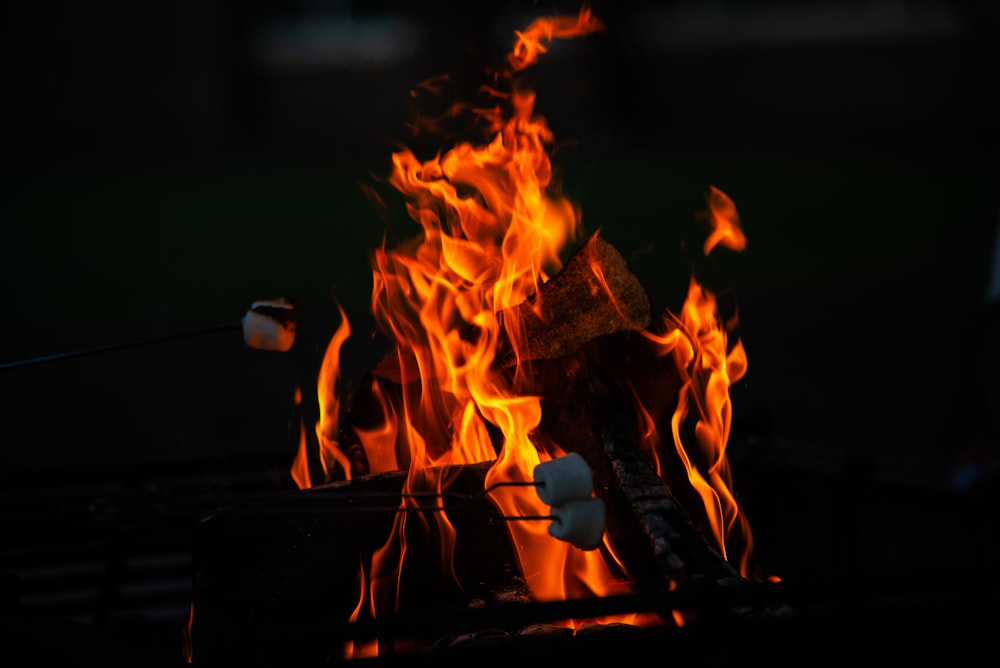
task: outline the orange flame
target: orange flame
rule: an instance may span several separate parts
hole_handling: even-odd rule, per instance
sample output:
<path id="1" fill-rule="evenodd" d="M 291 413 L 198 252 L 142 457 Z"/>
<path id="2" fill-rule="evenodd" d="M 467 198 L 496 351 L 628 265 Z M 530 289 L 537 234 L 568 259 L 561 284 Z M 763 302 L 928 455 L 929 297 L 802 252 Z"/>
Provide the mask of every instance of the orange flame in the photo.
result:
<path id="1" fill-rule="evenodd" d="M 496 483 L 532 481 L 535 466 L 566 453 L 558 443 L 537 444 L 532 439 L 542 417 L 541 398 L 518 390 L 519 366 L 512 381 L 492 369 L 502 337 L 521 360 L 517 304 L 541 300 L 540 286 L 561 270 L 563 253 L 582 235 L 580 212 L 571 201 L 554 191 L 548 149 L 554 139 L 545 119 L 534 113 L 535 93 L 521 89 L 502 96 L 510 107 L 507 119 L 497 115 L 496 135 L 482 145 L 465 142 L 424 161 L 405 148 L 393 154 L 389 183 L 407 198 L 407 211 L 420 233 L 393 248 L 383 245 L 373 253 L 371 307 L 377 325 L 394 343 L 394 358 L 403 390 L 390 400 L 379 377 L 370 380 L 384 420 L 379 425 L 356 430 L 371 472 L 407 471 L 404 493 L 389 538 L 360 569 L 360 600 L 350 619 L 389 613 L 400 604 L 399 587 L 408 551 L 408 522 L 439 536 L 442 574 L 457 582 L 451 559 L 457 536 L 445 512 L 419 512 L 418 495 L 441 494 L 450 484 L 441 474 L 451 465 L 491 462 L 485 482 L 490 498 L 503 516 L 546 516 L 550 511 L 536 494 Z M 743 344 L 728 339 L 732 323 L 722 325 L 714 295 L 692 279 L 681 315 L 665 314 L 666 334 L 642 333 L 678 369 L 682 388 L 670 419 L 674 450 L 705 509 L 709 532 L 724 556 L 737 535 L 741 568 L 746 573 L 751 544 L 749 529 L 733 495 L 726 450 L 731 418 L 729 387 L 747 371 Z M 624 568 L 607 539 L 603 550 L 582 550 L 550 536 L 543 522 L 509 522 L 520 570 L 533 597 L 542 601 L 626 593 L 628 585 L 611 574 Z M 342 322 L 326 350 L 318 384 L 321 409 L 316 429 L 323 469 L 328 478 L 337 464 L 351 477 L 351 465 L 339 447 L 339 355 L 351 329 L 342 309 Z M 541 18 L 519 33 L 507 61 L 514 73 L 532 65 L 553 39 L 585 35 L 604 28 L 586 7 L 576 17 Z M 746 243 L 733 202 L 713 186 L 708 197 L 710 233 L 703 249 L 706 255 L 719 244 L 740 251 Z M 662 476 L 663 448 L 656 407 L 638 405 L 642 445 Z M 309 486 L 303 434 L 293 476 L 300 487 Z M 346 657 L 369 656 L 382 650 L 376 645 L 347 646 Z M 623 615 L 611 621 L 636 622 L 638 615 Z M 564 620 L 563 625 L 575 627 L 581 620 Z M 596 286 L 605 279 L 595 270 Z"/>
<path id="2" fill-rule="evenodd" d="M 499 481 L 528 481 L 544 456 L 529 438 L 541 419 L 540 397 L 524 395 L 491 371 L 502 329 L 497 314 L 536 295 L 540 285 L 561 269 L 563 252 L 581 233 L 579 212 L 569 200 L 551 191 L 552 170 L 547 149 L 554 139 L 545 119 L 534 114 L 535 92 L 518 89 L 506 96 L 511 115 L 487 144 L 460 143 L 445 153 L 423 162 L 407 149 L 393 154 L 390 183 L 409 199 L 408 214 L 420 226 L 421 236 L 394 248 L 383 247 L 374 253 L 372 309 L 377 325 L 394 341 L 401 377 L 418 381 L 405 384 L 397 416 L 385 401 L 385 421 L 382 427 L 359 434 L 375 471 L 399 464 L 409 472 L 404 492 L 441 492 L 449 483 L 434 472 L 447 465 L 493 462 L 485 480 L 488 487 Z M 510 528 L 529 590 L 540 600 L 614 592 L 610 572 L 597 551 L 582 551 L 552 537 L 542 522 L 514 522 Z M 406 524 L 418 515 L 399 512 L 390 538 L 373 557 L 366 595 L 373 614 L 398 603 L 396 589 L 407 550 Z M 518 36 L 509 60 L 514 71 L 529 66 L 545 48 L 541 42 L 586 34 L 602 28 L 586 9 L 576 18 L 541 19 Z M 535 495 L 504 486 L 490 496 L 504 516 L 545 516 L 549 508 Z M 432 515 L 441 539 L 442 567 L 450 570 L 455 531 L 443 512 Z M 519 330 L 511 315 L 502 325 L 508 335 Z M 412 497 L 404 497 L 403 511 L 417 508 Z M 495 443 L 490 425 L 501 433 Z M 511 335 L 514 348 L 522 343 Z"/>
<path id="3" fill-rule="evenodd" d="M 378 379 L 372 379 L 372 394 L 379 403 L 379 412 L 384 418 L 382 425 L 369 428 L 355 427 L 355 431 L 367 456 L 369 474 L 374 474 L 405 469 L 407 460 L 404 455 L 401 465 L 396 449 L 396 445 L 399 440 L 399 421 L 393 405 L 382 391 Z"/>
<path id="4" fill-rule="evenodd" d="M 347 458 L 339 448 L 339 420 L 340 398 L 338 384 L 340 376 L 340 351 L 345 341 L 350 337 L 351 331 L 349 322 L 343 307 L 338 304 L 338 308 L 342 322 L 329 342 L 322 361 L 317 382 L 317 394 L 320 407 L 320 416 L 316 423 L 315 430 L 319 445 L 320 461 L 324 473 L 328 479 L 332 477 L 334 467 L 338 464 L 344 469 L 347 479 L 351 478 L 351 469 Z M 300 453 L 304 448 L 304 439 L 300 443 Z"/>
<path id="5" fill-rule="evenodd" d="M 304 418 L 300 418 L 299 433 L 299 441 L 297 451 L 291 469 L 290 474 L 298 489 L 306 489 L 312 487 L 311 476 L 308 461 L 307 441 Z M 302 402 L 302 395 L 301 388 L 297 386 L 295 389 L 294 399 L 296 406 L 301 406 Z"/>
<path id="6" fill-rule="evenodd" d="M 603 30 L 604 24 L 595 17 L 589 8 L 584 7 L 575 18 L 558 16 L 540 18 L 535 21 L 524 31 L 515 33 L 517 38 L 512 51 L 508 56 L 508 62 L 514 71 L 523 70 L 536 62 L 539 55 L 547 51 L 546 44 L 557 38 L 575 37 Z"/>
<path id="7" fill-rule="evenodd" d="M 746 368 L 746 358 L 742 344 L 738 342 L 727 354 L 727 335 L 720 325 L 715 296 L 692 279 L 680 319 L 686 338 L 685 344 L 674 348 L 674 355 L 685 382 L 680 401 L 672 422 L 673 435 L 678 454 L 684 463 L 691 483 L 702 497 L 716 545 L 727 559 L 726 539 L 733 524 L 741 515 L 731 491 L 731 482 L 725 450 L 728 439 L 731 415 L 729 387 L 732 382 L 741 378 Z M 695 428 L 696 451 L 707 459 L 707 472 L 692 464 L 682 427 L 692 405 L 697 412 Z"/>
<path id="8" fill-rule="evenodd" d="M 371 658 L 377 656 L 378 650 L 378 645 L 376 641 L 360 641 L 348 640 L 343 648 L 344 652 L 343 658 Z M 360 569 L 360 595 L 358 603 L 348 619 L 351 623 L 355 622 L 360 618 L 367 601 L 367 587 L 364 572 L 364 564 Z"/>
<path id="9" fill-rule="evenodd" d="M 735 251 L 742 251 L 746 245 L 746 239 L 740 227 L 739 217 L 734 203 L 726 194 L 714 186 L 710 186 L 708 198 L 709 209 L 707 216 L 712 230 L 705 242 L 703 251 L 706 256 L 719 244 Z"/>
<path id="10" fill-rule="evenodd" d="M 182 630 L 182 636 L 181 657 L 184 662 L 188 664 L 193 664 L 193 646 L 192 635 L 194 615 L 194 601 L 192 600 L 189 606 L 189 611 Z"/>
<path id="11" fill-rule="evenodd" d="M 672 354 L 682 382 L 676 407 L 670 421 L 674 447 L 691 485 L 703 503 L 707 525 L 706 529 L 724 558 L 733 560 L 728 547 L 737 545 L 740 553 L 734 558 L 742 575 L 750 577 L 750 557 L 752 550 L 752 537 L 747 520 L 733 494 L 733 482 L 726 453 L 732 414 L 729 390 L 747 371 L 747 357 L 741 340 L 729 341 L 729 333 L 736 324 L 735 319 L 725 322 L 720 314 L 715 295 L 691 276 L 688 293 L 679 316 L 669 313 L 665 315 L 666 335 L 645 334 L 659 346 L 662 354 Z M 735 206 L 730 197 L 712 185 L 709 189 L 707 218 L 712 228 L 703 249 L 706 255 L 719 244 L 734 250 L 742 250 L 746 244 Z M 689 420 L 693 410 L 694 429 L 689 432 Z"/>

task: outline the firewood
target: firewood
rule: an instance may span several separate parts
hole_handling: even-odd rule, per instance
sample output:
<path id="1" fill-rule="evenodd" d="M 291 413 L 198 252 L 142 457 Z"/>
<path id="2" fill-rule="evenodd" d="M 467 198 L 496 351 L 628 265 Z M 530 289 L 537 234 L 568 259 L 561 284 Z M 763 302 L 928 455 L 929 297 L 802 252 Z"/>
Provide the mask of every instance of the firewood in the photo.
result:
<path id="1" fill-rule="evenodd" d="M 537 293 L 525 301 L 500 312 L 501 336 L 493 365 L 494 369 L 508 368 L 519 360 L 554 359 L 571 353 L 592 339 L 619 331 L 645 329 L 652 319 L 651 303 L 645 289 L 629 268 L 625 259 L 612 244 L 595 235 L 577 250 L 554 277 L 542 284 Z M 400 384 L 416 380 L 418 376 L 412 356 L 394 349 L 381 360 L 374 370 L 375 375 Z M 515 336 L 524 343 L 517 351 L 511 342 L 513 330 L 520 333 Z M 474 338 L 474 327 L 468 324 L 463 333 L 464 338 Z"/>
<path id="2" fill-rule="evenodd" d="M 599 337 L 621 331 L 644 329 L 650 324 L 652 313 L 649 298 L 643 286 L 630 271 L 624 258 L 614 246 L 595 235 L 571 257 L 557 275 L 543 285 L 533 297 L 502 313 L 505 333 L 510 337 L 510 330 L 520 327 L 524 347 L 517 352 L 521 360 L 551 360 L 573 353 L 586 343 Z M 517 356 L 508 341 L 497 356 L 495 364 L 505 368 L 517 362 Z"/>
<path id="3" fill-rule="evenodd" d="M 571 256 L 558 274 L 543 284 L 534 298 L 500 312 L 498 319 L 503 325 L 492 370 L 502 375 L 520 361 L 565 359 L 589 341 L 621 331 L 636 331 L 648 327 L 653 317 L 648 295 L 636 276 L 631 273 L 623 256 L 612 244 L 595 235 Z M 339 445 L 350 463 L 352 477 L 367 475 L 370 471 L 367 454 L 357 434 L 357 430 L 378 428 L 384 418 L 378 394 L 398 408 L 408 387 L 419 379 L 414 358 L 409 352 L 397 347 L 390 351 L 360 382 L 346 412 Z M 425 425 L 425 429 L 438 431 L 424 434 L 425 439 L 441 438 L 446 443 L 449 437 L 438 425 Z M 523 344 L 516 352 L 507 331 L 517 326 Z M 400 468 L 405 468 L 407 454 L 404 446 L 396 454 Z M 347 476 L 338 467 L 333 473 L 335 479 Z M 465 337 L 474 336 L 469 325 Z"/>
<path id="4" fill-rule="evenodd" d="M 543 397 L 541 422 L 536 439 L 541 447 L 558 447 L 581 454 L 593 470 L 595 494 L 604 501 L 607 509 L 606 531 L 619 561 L 639 591 L 653 594 L 691 587 L 714 589 L 750 584 L 707 538 L 705 509 L 685 477 L 672 478 L 654 469 L 651 452 L 643 447 L 633 398 L 671 397 L 656 428 L 670 439 L 670 419 L 679 394 L 680 378 L 670 358 L 661 358 L 635 332 L 622 332 L 592 341 L 567 358 L 532 363 L 535 391 Z M 790 613 L 786 605 L 770 603 L 712 610 L 717 616 L 784 615 Z M 675 453 L 672 445 L 658 452 L 662 460 Z M 667 461 L 660 461 L 663 471 L 680 469 Z"/>

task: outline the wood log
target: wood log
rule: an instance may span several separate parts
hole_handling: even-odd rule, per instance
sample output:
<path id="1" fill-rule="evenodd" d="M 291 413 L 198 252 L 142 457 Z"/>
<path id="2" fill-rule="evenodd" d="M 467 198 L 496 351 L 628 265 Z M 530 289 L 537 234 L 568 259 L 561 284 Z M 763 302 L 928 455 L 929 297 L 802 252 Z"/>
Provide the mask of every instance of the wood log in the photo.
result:
<path id="1" fill-rule="evenodd" d="M 292 658 L 298 663 L 320 663 L 358 629 L 342 629 L 360 594 L 359 569 L 390 536 L 394 515 L 407 473 L 395 471 L 326 484 L 220 510 L 200 525 L 195 548 L 194 644 L 205 665 L 267 665 Z M 606 554 L 606 564 L 622 563 L 622 576 L 632 580 L 636 593 L 662 599 L 664 613 L 679 599 L 690 621 L 722 621 L 788 615 L 790 610 L 779 602 L 731 600 L 723 593 L 749 585 L 699 531 L 699 513 L 682 503 L 670 483 L 655 471 L 640 439 L 632 395 L 660 395 L 676 401 L 680 379 L 669 358 L 659 358 L 640 333 L 627 330 L 596 338 L 565 357 L 532 361 L 529 377 L 542 399 L 542 421 L 532 437 L 538 448 L 579 452 L 593 469 L 595 493 L 607 504 L 606 527 L 616 558 Z M 468 625 L 480 618 L 491 622 L 484 632 L 504 620 L 503 635 L 517 631 L 530 616 L 510 602 L 530 603 L 507 527 L 482 492 L 490 462 L 448 468 L 449 496 L 441 500 L 456 531 L 455 570 L 460 586 L 441 577 L 439 535 L 428 533 L 407 534 L 407 562 L 399 581 L 400 618 L 441 614 L 437 624 L 428 624 L 423 642 L 435 643 L 445 621 L 468 609 L 454 629 L 477 633 Z M 481 617 L 470 612 L 485 610 L 512 613 Z"/>
<path id="2" fill-rule="evenodd" d="M 654 469 L 652 453 L 643 444 L 634 401 L 638 392 L 671 398 L 658 429 L 670 438 L 669 418 L 677 401 L 680 380 L 672 361 L 660 357 L 635 332 L 622 332 L 592 341 L 568 358 L 532 363 L 537 392 L 543 397 L 543 415 L 536 439 L 543 448 L 548 443 L 583 455 L 594 473 L 595 494 L 605 501 L 607 512 L 606 528 L 618 559 L 639 590 L 648 593 L 666 592 L 679 588 L 716 588 L 742 586 L 750 584 L 707 538 L 704 528 L 707 523 L 703 504 L 684 476 L 676 479 L 677 495 L 672 480 Z M 782 604 L 764 604 L 712 610 L 712 615 L 787 615 L 790 611 Z M 658 453 L 664 471 L 683 468 L 661 460 L 675 453 L 672 445 Z M 643 379 L 645 387 L 638 389 L 632 379 Z"/>
<path id="3" fill-rule="evenodd" d="M 629 269 L 624 257 L 613 245 L 598 236 L 593 236 L 571 256 L 558 274 L 542 285 L 535 297 L 501 312 L 497 318 L 503 325 L 492 369 L 499 374 L 509 371 L 518 361 L 565 359 L 590 341 L 622 331 L 636 331 L 648 327 L 652 319 L 650 300 L 643 286 Z M 414 358 L 397 348 L 389 352 L 362 380 L 352 398 L 341 429 L 340 448 L 346 455 L 350 463 L 352 477 L 368 475 L 370 471 L 367 455 L 357 431 L 376 429 L 384 420 L 383 406 L 376 395 L 380 394 L 399 410 L 404 394 L 419 377 Z M 425 439 L 449 439 L 446 425 L 422 425 Z M 523 344 L 515 351 L 507 328 L 518 328 Z M 406 447 L 399 447 L 396 454 L 401 468 L 405 467 Z M 342 477 L 345 473 L 337 469 L 334 474 Z"/>
<path id="4" fill-rule="evenodd" d="M 501 336 L 493 365 L 495 369 L 508 368 L 519 360 L 554 359 L 571 353 L 594 338 L 620 331 L 643 329 L 649 326 L 652 318 L 651 304 L 646 290 L 630 270 L 625 259 L 612 244 L 595 234 L 569 258 L 559 273 L 541 286 L 535 295 L 521 303 L 503 310 L 497 316 L 501 326 Z M 375 375 L 399 384 L 404 384 L 420 378 L 412 356 L 393 350 L 380 361 L 373 371 Z M 473 327 L 468 325 L 462 336 L 470 340 L 475 335 Z M 511 341 L 514 336 L 523 343 L 517 350 Z"/>
<path id="5" fill-rule="evenodd" d="M 571 354 L 587 343 L 599 337 L 622 331 L 645 329 L 651 323 L 652 311 L 648 295 L 639 281 L 630 271 L 624 258 L 614 246 L 595 235 L 571 257 L 557 275 L 543 285 L 535 296 L 513 308 L 514 313 L 501 312 L 505 332 L 510 333 L 516 322 L 525 345 L 517 352 L 507 341 L 500 349 L 495 365 L 506 368 L 517 362 L 518 357 L 523 361 L 556 359 Z"/>

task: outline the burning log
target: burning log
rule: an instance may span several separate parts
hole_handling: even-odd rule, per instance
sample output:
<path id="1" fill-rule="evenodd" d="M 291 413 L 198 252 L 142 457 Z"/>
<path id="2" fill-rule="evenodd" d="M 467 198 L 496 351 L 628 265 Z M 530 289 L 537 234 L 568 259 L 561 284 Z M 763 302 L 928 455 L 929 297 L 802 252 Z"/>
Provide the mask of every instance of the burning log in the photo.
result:
<path id="1" fill-rule="evenodd" d="M 590 341 L 615 332 L 647 328 L 651 321 L 651 306 L 645 289 L 630 270 L 624 258 L 613 245 L 595 236 L 571 256 L 561 271 L 541 287 L 534 297 L 514 307 L 516 314 L 502 314 L 502 322 L 518 323 L 525 345 L 523 350 L 515 352 L 508 343 L 502 346 L 494 365 L 507 369 L 517 361 L 550 360 L 571 354 Z"/>
<path id="2" fill-rule="evenodd" d="M 501 312 L 497 318 L 503 325 L 493 368 L 498 373 L 509 372 L 517 362 L 564 359 L 591 341 L 619 332 L 640 330 L 650 326 L 652 311 L 648 294 L 619 251 L 612 244 L 595 235 L 571 256 L 558 274 L 540 287 L 534 298 Z M 405 386 L 420 380 L 414 357 L 395 349 L 384 357 L 371 372 L 354 399 L 342 430 L 341 449 L 350 461 L 352 477 L 367 475 L 371 470 L 366 452 L 358 435 L 358 431 L 374 429 L 384 418 L 384 404 L 374 395 L 373 384 L 389 403 L 399 405 Z M 518 349 L 514 349 L 507 327 L 516 327 L 524 344 Z M 471 325 L 466 327 L 465 336 L 474 336 Z"/>
<path id="3" fill-rule="evenodd" d="M 330 654 L 366 628 L 359 622 L 344 626 L 358 604 L 358 593 L 373 574 L 364 570 L 392 532 L 397 512 L 413 512 L 429 521 L 406 522 L 406 559 L 397 575 L 398 605 L 376 621 L 371 634 L 389 633 L 381 647 L 392 647 L 403 619 L 426 646 L 437 643 L 445 631 L 487 633 L 502 619 L 504 633 L 515 633 L 530 621 L 544 622 L 541 608 L 524 611 L 532 602 L 507 523 L 483 491 L 493 461 L 452 466 L 440 477 L 450 482 L 442 495 L 418 498 L 414 508 L 402 502 L 409 472 L 400 453 L 397 469 L 373 475 L 359 433 L 377 427 L 389 410 L 399 410 L 404 392 L 418 390 L 419 376 L 392 354 L 371 371 L 370 380 L 379 386 L 355 396 L 340 444 L 351 462 L 351 480 L 333 480 L 317 487 L 220 510 L 202 524 L 196 549 L 194 637 L 197 651 L 209 665 L 259 665 L 288 658 L 288 637 L 313 628 L 312 640 L 296 648 L 305 663 Z M 783 605 L 725 596 L 750 584 L 706 536 L 706 508 L 691 487 L 675 448 L 649 442 L 649 430 L 668 435 L 685 381 L 675 359 L 648 337 L 651 317 L 648 297 L 615 248 L 595 236 L 530 300 L 499 314 L 505 329 L 516 325 L 524 342 L 517 351 L 509 338 L 503 340 L 492 370 L 519 393 L 541 397 L 541 420 L 530 439 L 554 459 L 567 452 L 584 459 L 593 477 L 586 484 L 571 475 L 572 499 L 586 486 L 604 504 L 607 544 L 599 546 L 605 560 L 641 599 L 633 612 L 655 612 L 669 627 L 678 613 L 687 621 L 783 615 L 788 611 Z M 453 578 L 445 577 L 440 534 L 429 515 L 445 511 L 456 535 Z M 453 621 L 453 630 L 425 623 L 427 602 L 434 601 L 434 619 Z M 545 503 L 564 499 L 548 488 L 538 496 Z M 564 618 L 583 615 L 570 600 Z M 484 626 L 476 631 L 473 611 L 480 611 Z M 284 641 L 268 642 L 264 632 Z"/>
<path id="4" fill-rule="evenodd" d="M 327 641 L 325 656 L 381 656 L 436 642 L 424 633 L 428 618 L 496 605 L 506 592 L 543 603 L 609 600 L 624 591 L 662 598 L 658 606 L 630 609 L 628 619 L 655 625 L 769 612 L 769 606 L 726 604 L 703 615 L 700 604 L 663 603 L 669 594 L 744 584 L 750 536 L 732 499 L 725 445 L 729 431 L 728 387 L 745 369 L 741 345 L 730 346 L 713 295 L 692 279 L 684 310 L 654 333 L 649 298 L 617 249 L 594 234 L 550 281 L 537 283 L 545 265 L 578 230 L 579 216 L 569 202 L 548 188 L 553 173 L 544 148 L 553 141 L 546 123 L 533 112 L 534 93 L 516 88 L 511 95 L 511 113 L 493 142 L 479 148 L 465 143 L 426 163 L 408 151 L 395 152 L 390 182 L 412 200 L 406 210 L 425 232 L 400 248 L 375 251 L 372 315 L 397 346 L 370 371 L 341 423 L 341 396 L 336 391 L 340 345 L 348 334 L 346 315 L 327 349 L 320 377 L 321 418 L 316 427 L 326 484 L 301 492 L 310 502 L 300 511 L 298 498 L 282 499 L 278 527 L 260 526 L 261 513 L 216 515 L 205 552 L 250 554 L 264 544 L 270 553 L 240 579 L 218 565 L 198 569 L 204 578 L 195 609 L 225 610 L 269 563 L 277 559 L 279 576 L 268 575 L 244 604 L 250 612 L 235 625 L 247 632 L 235 646 L 255 648 L 238 661 L 259 658 L 259 631 L 303 626 L 287 613 L 288 604 L 314 628 L 317 619 L 350 620 L 351 629 Z M 521 34 L 508 62 L 520 68 L 538 36 L 586 34 L 597 27 L 583 11 L 577 21 L 540 22 Z M 743 243 L 729 198 L 714 190 L 709 219 L 715 230 L 703 250 Z M 586 462 L 590 477 L 566 476 L 567 494 L 539 488 L 538 468 L 565 457 Z M 324 615 L 302 602 L 302 573 L 323 575 L 321 591 L 334 596 Z M 739 570 L 725 559 L 733 534 L 742 549 Z M 575 624 L 591 617 L 577 607 L 556 621 Z M 397 635 L 394 623 L 409 613 L 410 635 Z M 548 537 L 524 522 L 551 521 Z M 365 637 L 352 635 L 366 621 L 373 625 Z M 304 559 L 296 550 L 325 552 Z"/>
<path id="5" fill-rule="evenodd" d="M 743 580 L 737 570 L 704 535 L 709 523 L 703 502 L 692 488 L 674 447 L 654 449 L 639 437 L 641 429 L 651 427 L 668 437 L 683 382 L 674 358 L 659 351 L 643 333 L 652 320 L 648 296 L 619 253 L 610 243 L 594 236 L 569 259 L 561 272 L 541 287 L 535 298 L 500 314 L 503 324 L 518 323 L 525 342 L 518 351 L 506 339 L 494 363 L 494 369 L 522 394 L 542 397 L 542 421 L 532 437 L 538 447 L 551 452 L 562 450 L 580 453 L 594 472 L 596 495 L 607 504 L 607 530 L 619 559 L 640 589 L 663 592 L 693 579 L 724 585 Z M 342 443 L 350 458 L 353 476 L 365 476 L 369 471 L 365 451 L 355 429 L 369 429 L 383 418 L 384 405 L 368 392 L 356 396 Z M 399 402 L 407 385 L 419 379 L 393 352 L 371 373 L 388 402 Z M 636 406 L 659 405 L 656 415 L 644 416 L 652 423 L 642 427 Z"/>
<path id="6" fill-rule="evenodd" d="M 595 495 L 604 500 L 607 510 L 607 533 L 617 558 L 639 591 L 650 593 L 671 591 L 679 587 L 726 587 L 747 582 L 706 537 L 703 504 L 689 491 L 687 478 L 677 478 L 676 490 L 654 466 L 656 460 L 664 471 L 678 468 L 668 460 L 672 449 L 655 454 L 639 445 L 637 413 L 628 400 L 629 396 L 651 394 L 674 398 L 665 406 L 666 424 L 656 425 L 667 432 L 681 381 L 671 360 L 659 358 L 636 332 L 622 332 L 587 343 L 571 356 L 532 363 L 536 383 L 531 389 L 543 396 L 543 412 L 537 438 L 542 447 L 557 435 L 560 446 L 581 455 L 593 470 Z M 742 609 L 740 614 L 769 611 Z"/>
<path id="7" fill-rule="evenodd" d="M 558 274 L 542 285 L 533 297 L 501 312 L 498 317 L 503 326 L 493 367 L 497 369 L 505 369 L 520 361 L 554 359 L 572 353 L 593 339 L 620 331 L 646 328 L 650 324 L 652 313 L 648 294 L 640 282 L 630 270 L 625 259 L 613 245 L 598 236 L 593 236 L 570 257 Z M 399 351 L 393 351 L 382 360 L 373 371 L 376 376 L 400 384 L 413 381 L 419 377 L 412 357 L 399 355 Z M 520 339 L 525 342 L 520 350 L 514 350 L 507 327 L 518 327 Z M 474 336 L 474 327 L 468 324 L 463 333 L 465 339 Z"/>
<path id="8" fill-rule="evenodd" d="M 304 664 L 320 663 L 343 643 L 369 631 L 364 624 L 346 622 L 358 600 L 360 565 L 367 563 L 389 534 L 405 488 L 405 470 L 347 479 L 221 509 L 201 523 L 195 547 L 194 649 L 203 665 L 267 665 L 292 659 Z M 669 360 L 657 359 L 640 334 L 628 331 L 594 339 L 569 356 L 533 362 L 534 389 L 543 395 L 543 418 L 536 435 L 540 447 L 548 447 L 555 439 L 586 461 L 593 474 L 593 492 L 607 505 L 606 530 L 616 559 L 606 558 L 607 563 L 620 563 L 639 597 L 632 601 L 608 600 L 609 610 L 630 603 L 663 615 L 668 627 L 671 610 L 692 611 L 685 619 L 726 621 L 761 616 L 784 615 L 788 609 L 770 600 L 758 601 L 725 594 L 743 591 L 749 584 L 705 537 L 696 514 L 684 506 L 650 462 L 650 453 L 638 445 L 634 411 L 626 399 L 630 391 L 676 397 L 679 379 Z M 407 560 L 399 574 L 400 605 L 394 618 L 377 620 L 370 632 L 421 633 L 426 647 L 437 646 L 456 633 L 514 635 L 528 623 L 559 620 L 554 614 L 586 616 L 587 601 L 535 606 L 522 578 L 507 525 L 483 491 L 490 462 L 449 467 L 442 477 L 453 481 L 443 496 L 421 499 L 416 514 L 446 511 L 457 537 L 454 565 L 457 583 L 442 578 L 439 543 L 431 522 L 408 522 Z M 628 388 L 641 369 L 643 378 L 656 378 L 646 387 Z"/>

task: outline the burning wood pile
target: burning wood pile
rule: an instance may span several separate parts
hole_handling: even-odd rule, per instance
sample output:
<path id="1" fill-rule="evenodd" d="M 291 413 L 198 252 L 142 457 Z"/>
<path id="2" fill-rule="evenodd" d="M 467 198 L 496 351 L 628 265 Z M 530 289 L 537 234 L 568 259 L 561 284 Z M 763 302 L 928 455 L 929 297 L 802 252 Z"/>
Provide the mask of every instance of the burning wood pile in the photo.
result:
<path id="1" fill-rule="evenodd" d="M 204 521 L 198 542 L 192 634 L 195 657 L 209 664 L 276 662 L 294 646 L 307 658 L 346 659 L 395 655 L 458 643 L 478 634 L 543 628 L 573 635 L 592 625 L 675 629 L 712 619 L 786 613 L 784 606 L 762 601 L 719 601 L 719 593 L 767 580 L 753 566 L 751 531 L 735 494 L 725 450 L 731 413 L 728 388 L 747 368 L 743 349 L 721 317 L 714 296 L 693 278 L 680 313 L 653 314 L 649 297 L 620 252 L 596 233 L 583 238 L 579 210 L 554 188 L 547 149 L 553 138 L 543 118 L 534 114 L 534 93 L 517 85 L 516 74 L 533 63 L 552 39 L 588 35 L 604 28 L 586 9 L 577 16 L 538 20 L 521 33 L 492 86 L 496 107 L 479 110 L 493 138 L 482 146 L 464 142 L 425 162 L 406 150 L 394 154 L 390 183 L 408 198 L 407 213 L 422 229 L 411 241 L 373 253 L 372 314 L 393 350 L 371 370 L 348 404 L 339 393 L 339 354 L 351 331 L 346 314 L 330 341 L 319 378 L 320 417 L 314 454 L 305 440 L 292 470 L 300 491 L 222 509 Z M 705 255 L 720 244 L 739 251 L 745 243 L 734 205 L 724 193 L 712 187 L 707 197 Z M 309 455 L 317 455 L 325 480 L 313 486 Z"/>

